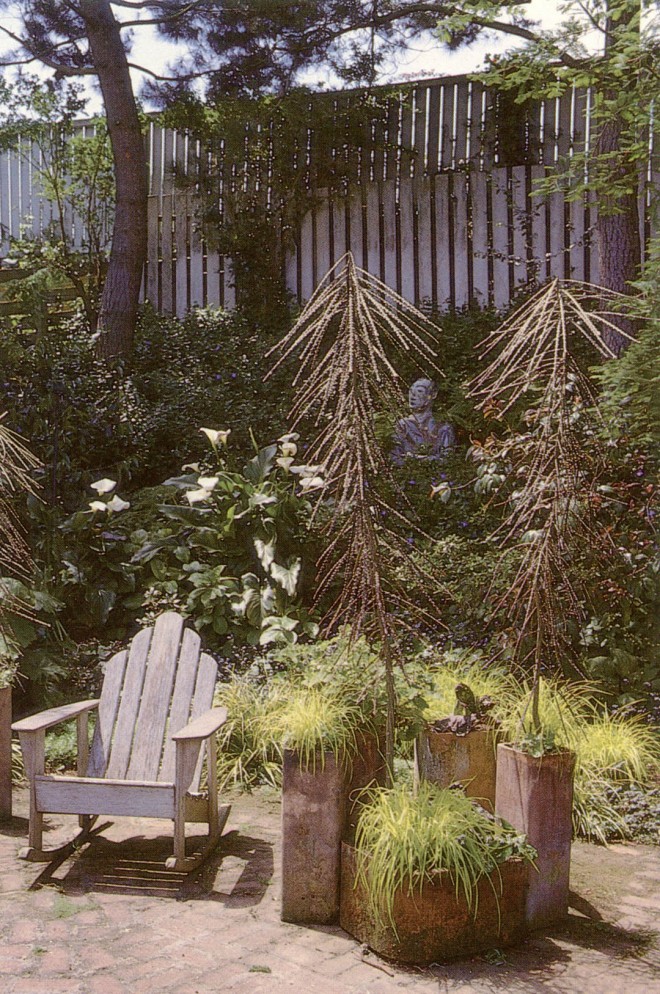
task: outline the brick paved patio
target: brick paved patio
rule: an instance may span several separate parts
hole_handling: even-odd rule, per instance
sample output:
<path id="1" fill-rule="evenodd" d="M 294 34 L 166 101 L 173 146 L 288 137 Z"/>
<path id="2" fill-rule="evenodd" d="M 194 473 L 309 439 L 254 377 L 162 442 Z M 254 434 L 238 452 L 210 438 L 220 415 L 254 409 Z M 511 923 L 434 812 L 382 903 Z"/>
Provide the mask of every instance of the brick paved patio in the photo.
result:
<path id="1" fill-rule="evenodd" d="M 574 847 L 572 886 L 574 894 L 569 919 L 549 932 L 533 934 L 522 947 L 469 960 L 422 969 L 398 968 L 367 954 L 339 928 L 307 929 L 279 922 L 279 801 L 275 793 L 236 797 L 220 850 L 193 880 L 165 870 L 164 862 L 171 849 L 164 822 L 120 819 L 101 836 L 52 871 L 16 859 L 27 832 L 25 791 L 17 791 L 14 821 L 0 825 L 0 990 L 5 994 L 194 994 L 205 992 L 332 994 L 392 994 L 405 990 L 428 994 L 520 994 L 650 994 L 660 988 L 660 848 L 625 845 L 603 849 L 580 844 Z M 46 845 L 55 846 L 75 833 L 76 819 L 52 817 L 45 835 Z"/>

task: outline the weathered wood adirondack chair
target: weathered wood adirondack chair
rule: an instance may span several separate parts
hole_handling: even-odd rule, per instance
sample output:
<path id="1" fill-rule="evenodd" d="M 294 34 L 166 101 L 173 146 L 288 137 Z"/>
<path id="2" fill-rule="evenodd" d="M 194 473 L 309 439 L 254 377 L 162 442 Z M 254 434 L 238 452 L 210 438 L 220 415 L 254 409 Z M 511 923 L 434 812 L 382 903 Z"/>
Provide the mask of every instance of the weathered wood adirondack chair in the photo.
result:
<path id="1" fill-rule="evenodd" d="M 198 633 L 183 627 L 183 618 L 171 611 L 159 616 L 153 628 L 142 629 L 127 648 L 112 656 L 107 665 L 100 699 L 57 707 L 16 722 L 12 727 L 18 732 L 30 788 L 29 845 L 21 854 L 30 860 L 50 860 L 55 853 L 42 851 L 42 824 L 44 812 L 78 814 L 82 830 L 76 842 L 88 835 L 97 815 L 123 815 L 172 819 L 174 823 L 174 856 L 166 861 L 168 869 L 187 870 L 199 864 L 217 843 L 229 812 L 229 805 L 218 809 L 216 766 L 216 732 L 226 719 L 225 708 L 211 709 L 217 669 L 214 659 L 201 652 Z M 78 776 L 44 775 L 45 730 L 74 716 L 77 720 Z M 185 821 L 209 823 L 209 837 L 201 856 L 186 858 Z M 98 715 L 90 752 L 88 745 L 88 712 L 98 707 Z M 198 793 L 204 752 L 207 758 L 208 792 Z"/>

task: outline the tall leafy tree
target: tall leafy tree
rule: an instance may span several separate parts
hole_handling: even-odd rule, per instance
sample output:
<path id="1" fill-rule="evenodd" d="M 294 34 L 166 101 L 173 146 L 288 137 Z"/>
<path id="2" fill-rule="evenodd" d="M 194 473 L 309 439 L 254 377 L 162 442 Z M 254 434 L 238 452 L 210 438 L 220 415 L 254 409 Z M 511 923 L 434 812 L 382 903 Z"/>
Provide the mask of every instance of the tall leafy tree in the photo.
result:
<path id="1" fill-rule="evenodd" d="M 101 301 L 98 327 L 100 355 L 107 356 L 129 353 L 131 348 L 143 268 L 147 250 L 147 171 L 141 125 L 130 76 L 126 43 L 122 38 L 120 25 L 109 0 L 41 0 L 37 3 L 25 0 L 16 3 L 0 0 L 0 10 L 13 9 L 21 18 L 20 34 L 3 26 L 2 30 L 16 45 L 15 51 L 2 61 L 6 65 L 41 63 L 54 71 L 56 77 L 96 76 L 101 87 L 114 163 L 116 201 L 111 253 Z M 118 5 L 134 8 L 134 2 Z"/>

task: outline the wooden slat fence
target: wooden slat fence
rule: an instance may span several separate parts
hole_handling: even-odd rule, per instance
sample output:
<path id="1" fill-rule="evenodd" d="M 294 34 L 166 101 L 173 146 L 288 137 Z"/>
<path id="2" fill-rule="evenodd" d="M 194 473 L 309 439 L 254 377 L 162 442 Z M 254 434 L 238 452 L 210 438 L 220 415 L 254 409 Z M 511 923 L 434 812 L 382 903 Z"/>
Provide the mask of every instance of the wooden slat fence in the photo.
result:
<path id="1" fill-rule="evenodd" d="M 300 128 L 283 143 L 276 121 L 249 121 L 234 133 L 203 144 L 194 135 L 150 124 L 146 144 L 149 167 L 149 255 L 143 293 L 160 312 L 182 315 L 195 306 L 235 306 L 237 290 L 231 264 L 214 242 L 214 223 L 199 224 L 200 204 L 211 205 L 216 226 L 235 197 L 277 213 L 282 192 L 278 172 L 285 170 L 303 210 L 280 234 L 281 264 L 289 291 L 300 303 L 308 298 L 329 267 L 349 248 L 361 265 L 415 303 L 443 310 L 472 304 L 507 307 L 517 289 L 531 280 L 562 276 L 598 282 L 598 265 L 593 243 L 595 206 L 583 199 L 574 201 L 560 193 L 532 196 L 536 183 L 591 144 L 591 93 L 574 89 L 559 98 L 519 106 L 511 97 L 461 77 L 420 82 L 402 87 L 318 95 L 302 110 Z M 6 239 L 26 229 L 35 237 L 57 218 L 55 207 L 39 195 L 39 157 L 25 147 L 0 156 L 0 231 Z M 651 138 L 648 170 L 640 180 L 640 229 L 645 243 L 660 230 L 653 201 L 658 182 L 657 144 Z M 67 216 L 66 228 L 76 246 L 85 243 L 81 220 Z"/>

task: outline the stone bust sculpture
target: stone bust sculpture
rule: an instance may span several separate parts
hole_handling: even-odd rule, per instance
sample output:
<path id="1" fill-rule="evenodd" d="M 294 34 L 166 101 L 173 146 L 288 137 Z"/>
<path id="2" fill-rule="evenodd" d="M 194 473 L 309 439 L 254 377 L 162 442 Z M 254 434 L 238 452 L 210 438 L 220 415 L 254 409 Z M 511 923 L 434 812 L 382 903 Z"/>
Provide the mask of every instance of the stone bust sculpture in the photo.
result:
<path id="1" fill-rule="evenodd" d="M 456 437 L 452 427 L 435 419 L 432 412 L 432 404 L 437 394 L 437 386 L 431 379 L 421 378 L 413 383 L 409 391 L 409 403 L 411 414 L 398 420 L 394 430 L 391 457 L 395 465 L 401 466 L 407 457 L 425 460 L 442 460 L 450 449 L 456 445 Z"/>

